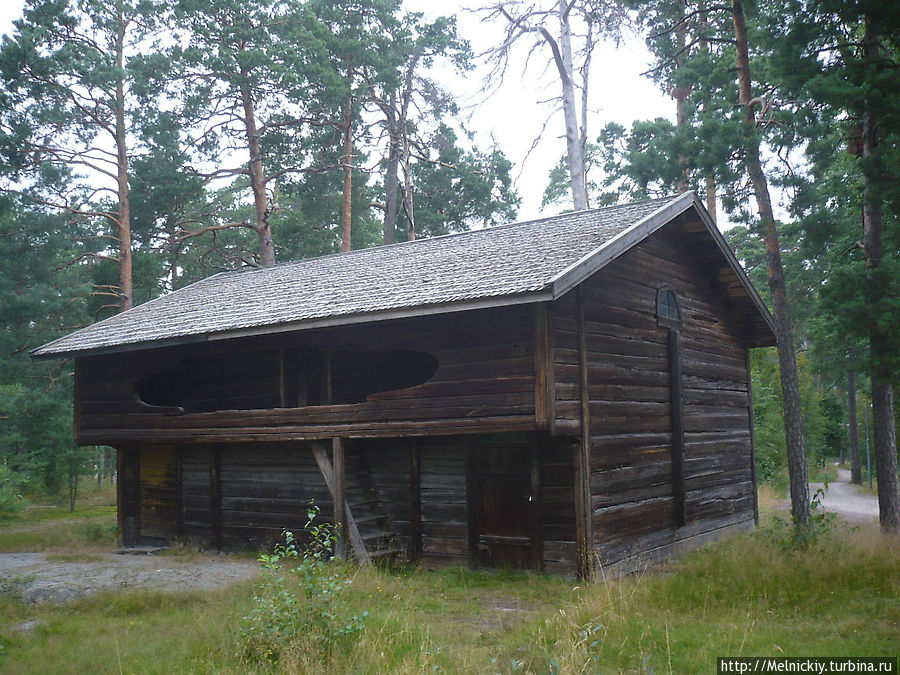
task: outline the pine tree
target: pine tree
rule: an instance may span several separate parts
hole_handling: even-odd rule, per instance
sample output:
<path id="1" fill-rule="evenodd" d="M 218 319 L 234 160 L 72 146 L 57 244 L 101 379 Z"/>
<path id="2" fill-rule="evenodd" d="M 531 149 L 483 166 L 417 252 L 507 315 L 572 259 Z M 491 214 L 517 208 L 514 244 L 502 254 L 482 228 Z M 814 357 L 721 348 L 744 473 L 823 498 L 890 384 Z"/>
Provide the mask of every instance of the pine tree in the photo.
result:
<path id="1" fill-rule="evenodd" d="M 131 63 L 156 18 L 157 3 L 152 0 L 74 0 L 67 2 L 31 0 L 26 4 L 23 18 L 15 22 L 14 36 L 5 38 L 0 53 L 0 71 L 6 104 L 0 114 L 0 139 L 7 162 L 6 173 L 9 188 L 28 194 L 36 202 L 68 214 L 76 220 L 98 219 L 109 225 L 108 240 L 114 241 L 114 252 L 103 250 L 84 253 L 95 260 L 113 260 L 119 268 L 116 281 L 95 290 L 96 295 L 114 299 L 116 308 L 127 309 L 133 305 L 133 273 L 131 232 L 130 161 L 134 143 L 130 130 L 137 107 L 132 90 L 136 75 Z"/>

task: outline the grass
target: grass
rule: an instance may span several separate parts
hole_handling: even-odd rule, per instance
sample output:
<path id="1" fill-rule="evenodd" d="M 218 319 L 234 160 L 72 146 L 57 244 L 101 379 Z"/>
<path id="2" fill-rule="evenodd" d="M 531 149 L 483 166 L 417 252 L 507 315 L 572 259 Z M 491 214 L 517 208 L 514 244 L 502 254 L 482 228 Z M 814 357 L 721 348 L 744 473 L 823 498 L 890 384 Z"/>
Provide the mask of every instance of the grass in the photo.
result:
<path id="1" fill-rule="evenodd" d="M 27 606 L 12 598 L 0 599 L 0 671 L 22 673 L 131 672 L 135 673 L 278 672 L 337 673 L 554 673 L 697 673 L 714 671 L 716 655 L 896 655 L 896 637 L 900 632 L 900 544 L 877 535 L 877 525 L 852 531 L 844 528 L 825 533 L 808 548 L 800 551 L 784 546 L 786 532 L 774 523 L 775 496 L 762 490 L 763 529 L 716 543 L 665 567 L 638 575 L 591 585 L 526 573 L 472 571 L 458 568 L 431 571 L 412 567 L 384 570 L 343 569 L 353 582 L 345 592 L 351 613 L 369 612 L 364 633 L 329 653 L 308 649 L 308 635 L 287 646 L 277 666 L 241 659 L 240 623 L 252 606 L 253 586 L 247 583 L 203 594 L 119 593 L 92 596 L 64 605 Z M 13 630 L 13 626 L 29 620 L 39 621 L 31 634 Z M 92 555 L 89 547 L 73 555 Z"/>
<path id="2" fill-rule="evenodd" d="M 809 482 L 824 483 L 830 483 L 836 481 L 838 477 L 837 467 L 830 463 L 828 463 L 824 466 L 816 466 L 810 467 L 809 476 Z"/>
<path id="3" fill-rule="evenodd" d="M 93 554 L 109 551 L 116 541 L 116 497 L 114 489 L 108 488 L 103 490 L 86 490 L 83 497 L 77 502 L 75 512 L 51 502 L 34 504 L 0 523 L 0 553 L 23 551 L 34 551 L 61 554 L 71 554 L 75 551 Z"/>

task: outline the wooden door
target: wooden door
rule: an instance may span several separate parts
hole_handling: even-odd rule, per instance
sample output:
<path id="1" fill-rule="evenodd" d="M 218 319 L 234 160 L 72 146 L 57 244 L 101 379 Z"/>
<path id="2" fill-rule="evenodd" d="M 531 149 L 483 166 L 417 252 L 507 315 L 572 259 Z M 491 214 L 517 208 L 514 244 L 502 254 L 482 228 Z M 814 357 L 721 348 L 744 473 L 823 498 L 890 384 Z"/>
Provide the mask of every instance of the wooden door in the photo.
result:
<path id="1" fill-rule="evenodd" d="M 141 448 L 139 473 L 140 489 L 140 535 L 142 539 L 171 539 L 177 535 L 178 507 L 178 496 L 176 470 L 176 446 L 146 445 Z"/>
<path id="2" fill-rule="evenodd" d="M 472 460 L 474 465 L 470 475 L 474 478 L 475 486 L 472 497 L 475 503 L 472 516 L 477 524 L 473 532 L 475 560 L 478 564 L 491 567 L 535 568 L 540 566 L 540 555 L 538 521 L 538 496 L 532 464 L 534 460 L 531 447 L 526 446 L 518 448 L 502 447 L 479 452 Z"/>

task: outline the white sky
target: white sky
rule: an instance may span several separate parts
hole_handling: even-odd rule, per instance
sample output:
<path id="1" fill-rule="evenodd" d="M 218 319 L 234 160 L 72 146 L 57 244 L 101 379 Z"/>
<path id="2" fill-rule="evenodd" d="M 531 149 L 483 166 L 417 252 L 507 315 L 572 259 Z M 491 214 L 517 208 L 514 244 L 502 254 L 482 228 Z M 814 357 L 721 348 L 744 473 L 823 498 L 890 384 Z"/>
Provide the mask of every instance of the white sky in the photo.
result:
<path id="1" fill-rule="evenodd" d="M 518 218 L 527 219 L 540 215 L 540 203 L 550 170 L 565 152 L 562 112 L 555 113 L 548 124 L 544 137 L 523 167 L 522 163 L 528 150 L 553 108 L 538 103 L 558 94 L 559 84 L 550 71 L 542 78 L 543 64 L 535 59 L 526 74 L 513 65 L 502 87 L 486 100 L 480 92 L 481 76 L 479 71 L 461 78 L 443 70 L 440 74 L 446 87 L 455 93 L 471 116 L 467 127 L 475 132 L 478 145 L 486 150 L 495 141 L 514 164 L 513 175 L 518 193 L 523 198 Z M 674 121 L 674 102 L 659 91 L 655 85 L 640 75 L 651 59 L 640 37 L 630 36 L 617 48 L 604 44 L 594 56 L 590 86 L 591 108 L 588 121 L 589 139 L 595 139 L 604 125 L 613 120 L 627 127 L 636 119 L 668 118 Z M 478 0 L 443 0 L 439 3 L 429 0 L 404 0 L 408 9 L 422 12 L 428 17 L 456 13 L 461 36 L 470 40 L 475 51 L 479 52 L 494 44 L 497 38 L 497 29 L 481 23 L 478 17 L 463 8 L 479 5 Z M 6 34 L 12 30 L 11 22 L 21 16 L 24 0 L 0 0 L 0 33 Z"/>

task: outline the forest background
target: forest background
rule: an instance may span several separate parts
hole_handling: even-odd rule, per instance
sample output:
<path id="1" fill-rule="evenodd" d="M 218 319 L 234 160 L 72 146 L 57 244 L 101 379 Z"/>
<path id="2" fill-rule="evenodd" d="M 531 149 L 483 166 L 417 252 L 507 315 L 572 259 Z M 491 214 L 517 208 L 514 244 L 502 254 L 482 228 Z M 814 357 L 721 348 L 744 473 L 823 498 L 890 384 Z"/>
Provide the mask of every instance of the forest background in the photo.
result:
<path id="1" fill-rule="evenodd" d="M 719 218 L 731 221 L 726 235 L 763 296 L 771 304 L 771 249 L 752 161 L 755 146 L 767 181 L 782 196 L 776 231 L 792 332 L 786 346 L 795 358 L 804 458 L 814 467 L 833 457 L 850 458 L 857 481 L 865 479 L 867 448 L 875 471 L 875 436 L 889 443 L 896 467 L 895 404 L 886 397 L 900 370 L 900 243 L 897 140 L 900 87 L 900 10 L 890 0 L 763 0 L 717 4 L 703 0 L 590 0 L 472 3 L 467 9 L 498 36 L 492 44 L 474 50 L 452 16 L 427 16 L 396 0 L 204 0 L 30 0 L 0 47 L 0 493 L 0 511 L 20 508 L 28 497 L 64 494 L 74 501 L 78 477 L 89 472 L 102 481 L 114 474 L 113 454 L 106 448 L 77 448 L 72 441 L 72 362 L 30 362 L 28 350 L 78 328 L 214 273 L 501 224 L 516 219 L 520 202 L 516 168 L 498 144 L 470 129 L 469 111 L 451 87 L 453 82 L 478 77 L 487 101 L 503 80 L 541 80 L 549 91 L 541 147 L 557 147 L 552 163 L 537 153 L 527 161 L 546 175 L 540 208 L 547 214 L 696 190 Z M 612 45 L 635 36 L 646 41 L 652 59 L 645 77 L 671 100 L 674 117 L 612 120 L 597 113 L 606 100 L 628 95 L 602 84 Z M 752 354 L 758 476 L 784 490 L 789 482 L 781 370 L 777 350 L 765 349 Z M 735 8 L 746 18 L 747 65 L 740 67 Z M 876 430 L 870 409 L 873 374 L 876 398 L 893 413 Z M 881 231 L 881 255 L 872 263 L 872 213 Z M 744 99 L 738 81 L 746 72 L 755 96 Z"/>

